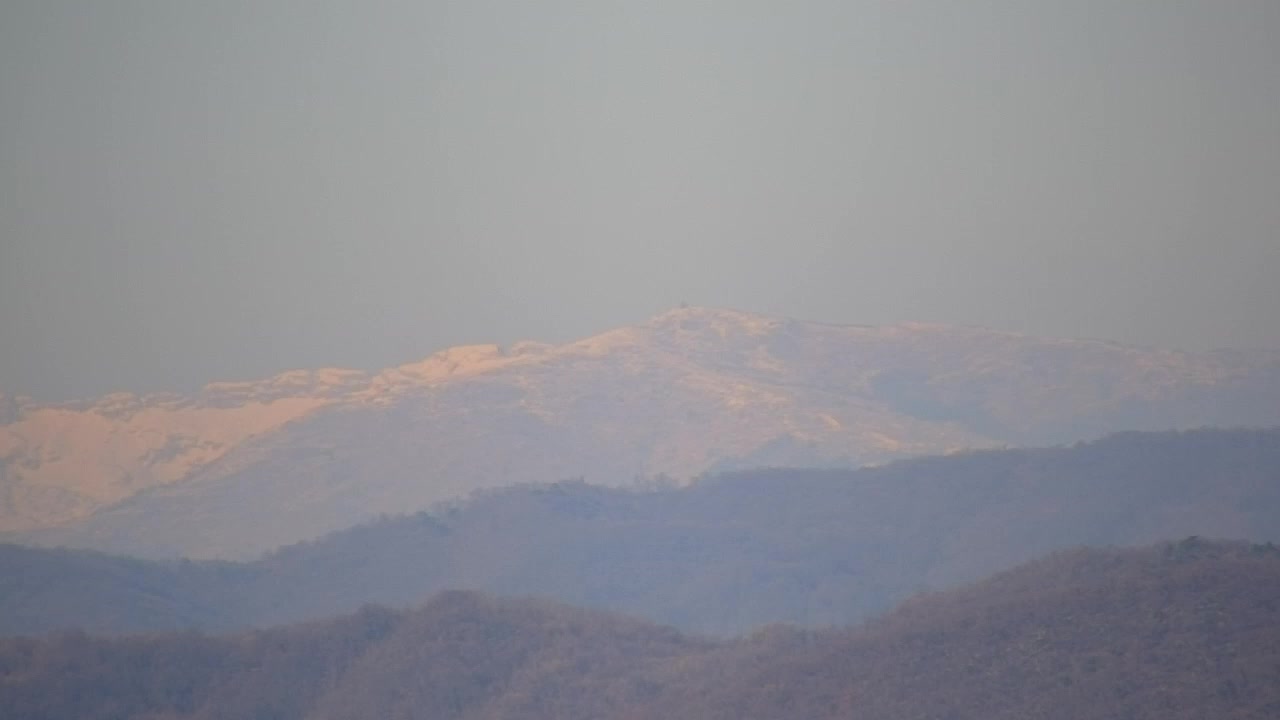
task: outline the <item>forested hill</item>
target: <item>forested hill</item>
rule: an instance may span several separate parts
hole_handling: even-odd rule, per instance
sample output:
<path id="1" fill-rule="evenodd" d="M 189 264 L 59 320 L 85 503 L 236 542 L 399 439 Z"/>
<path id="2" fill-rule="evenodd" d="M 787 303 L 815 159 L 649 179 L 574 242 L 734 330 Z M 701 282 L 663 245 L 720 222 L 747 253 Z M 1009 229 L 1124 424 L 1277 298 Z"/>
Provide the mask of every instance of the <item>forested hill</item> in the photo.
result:
<path id="1" fill-rule="evenodd" d="M 0 640 L 0 717 L 39 720 L 134 718 L 157 720 L 269 717 L 284 720 L 379 718 L 485 720 L 641 720 L 695 717 L 707 720 L 947 718 L 957 720 L 1178 720 L 1275 718 L 1280 710 L 1280 554 L 1274 546 L 1185 540 L 1137 550 L 1077 550 L 1064 552 L 962 589 L 917 598 L 864 627 L 810 632 L 777 626 L 736 641 L 712 642 L 623 617 L 534 601 L 501 600 L 465 592 L 449 592 L 408 613 L 370 607 L 340 619 L 223 637 L 182 634 L 100 639 L 73 632 L 49 638 Z"/>
<path id="2" fill-rule="evenodd" d="M 1215 544 L 1192 538 L 1143 550 L 1077 550 L 1064 552 L 964 589 L 914 598 L 892 613 L 862 628 L 803 636 L 779 632 L 776 640 L 766 633 L 740 647 L 682 670 L 692 678 L 657 703 L 658 710 L 640 717 L 693 717 L 709 720 L 863 718 L 867 719 L 944 718 L 959 720 L 1199 720 L 1205 718 L 1272 718 L 1280 716 L 1280 553 L 1274 545 Z"/>
<path id="3" fill-rule="evenodd" d="M 72 627 L 111 633 L 189 628 L 223 630 L 329 616 L 372 602 L 407 607 L 442 589 L 473 589 L 550 597 L 578 605 L 619 610 L 704 633 L 730 634 L 781 621 L 817 626 L 857 622 L 917 592 L 972 581 L 1055 550 L 1078 545 L 1135 545 L 1191 535 L 1280 542 L 1280 430 L 1202 431 L 1175 433 L 1129 433 L 1070 448 L 992 451 L 906 461 L 858 471 L 771 469 L 713 477 L 689 487 L 632 492 L 573 483 L 490 492 L 449 510 L 386 520 L 285 549 L 254 563 L 153 563 L 89 553 L 0 546 L 0 632 L 9 636 Z"/>

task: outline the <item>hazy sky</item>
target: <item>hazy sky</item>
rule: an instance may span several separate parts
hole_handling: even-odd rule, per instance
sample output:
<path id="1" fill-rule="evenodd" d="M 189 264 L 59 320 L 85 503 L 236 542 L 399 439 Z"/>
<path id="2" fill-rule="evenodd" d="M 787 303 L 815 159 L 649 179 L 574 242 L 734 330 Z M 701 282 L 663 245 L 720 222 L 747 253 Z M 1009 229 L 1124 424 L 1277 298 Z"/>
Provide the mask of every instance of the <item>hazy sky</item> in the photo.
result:
<path id="1" fill-rule="evenodd" d="M 920 2 L 677 1 L 237 2 L 4 0 L 0 5 L 0 392 L 54 400 L 118 390 L 191 389 L 208 380 L 254 378 L 292 367 L 335 365 L 374 368 L 413 360 L 448 345 L 529 338 L 562 341 L 642 319 L 684 301 L 849 324 L 925 320 L 1178 347 L 1280 345 L 1280 1 Z"/>

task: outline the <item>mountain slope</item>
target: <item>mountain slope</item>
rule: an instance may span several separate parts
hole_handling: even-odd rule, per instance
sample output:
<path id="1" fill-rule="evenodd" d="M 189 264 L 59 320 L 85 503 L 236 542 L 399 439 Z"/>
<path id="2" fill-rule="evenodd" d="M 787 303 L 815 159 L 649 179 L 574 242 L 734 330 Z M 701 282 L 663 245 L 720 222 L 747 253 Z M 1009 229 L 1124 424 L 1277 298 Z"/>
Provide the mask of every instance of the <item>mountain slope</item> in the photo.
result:
<path id="1" fill-rule="evenodd" d="M 980 718 L 993 720 L 1168 719 L 1275 717 L 1280 707 L 1280 552 L 1275 547 L 1212 543 L 1192 539 L 1141 551 L 1079 550 L 1056 555 L 964 589 L 915 599 L 867 628 L 816 635 L 777 652 L 763 637 L 763 648 L 731 653 L 681 671 L 704 682 L 682 688 L 644 717 L 677 716 L 732 720 L 781 718 Z"/>
<path id="2" fill-rule="evenodd" d="M 264 382 L 212 385 L 195 398 L 112 396 L 84 406 L 40 407 L 10 400 L 0 432 L 0 530 L 31 532 L 24 539 L 116 551 L 241 558 L 386 514 L 420 509 L 478 488 L 579 477 L 609 485 L 662 474 L 685 480 L 708 471 L 763 465 L 855 466 L 910 455 L 1003 445 L 1070 441 L 1124 429 L 1280 424 L 1280 356 L 1273 354 L 1192 354 L 1131 348 L 1108 343 L 1041 339 L 977 329 L 913 324 L 882 328 L 812 324 L 723 310 L 683 307 L 644 323 L 558 347 L 533 344 L 457 348 L 375 375 L 339 370 L 288 373 Z"/>
<path id="3" fill-rule="evenodd" d="M 174 635 L 103 640 L 80 635 L 0 641 L 0 716 L 40 720 L 130 717 L 326 719 L 391 718 L 655 720 L 676 717 L 719 718 L 956 718 L 1111 720 L 1186 720 L 1208 717 L 1273 718 L 1280 705 L 1280 553 L 1275 547 L 1191 540 L 1138 550 L 1079 550 L 1053 556 L 964 589 L 920 598 L 866 627 L 810 633 L 775 627 L 742 640 L 714 643 L 624 618 L 533 601 L 498 600 L 469 593 L 449 592 L 406 614 L 372 608 L 336 620 L 225 637 Z"/>
<path id="4" fill-rule="evenodd" d="M 1127 433 L 1071 448 L 990 451 L 908 460 L 861 470 L 760 470 L 704 479 L 693 485 L 636 492 L 575 482 L 492 491 L 441 512 L 386 520 L 287 548 L 254 563 L 142 562 L 94 554 L 0 545 L 0 634 L 28 633 L 77 626 L 101 633 L 195 627 L 217 630 L 327 616 L 373 602 L 407 607 L 444 588 L 549 596 L 573 604 L 624 611 L 699 632 L 731 634 L 779 620 L 817 626 L 858 622 L 919 590 L 971 581 L 1061 548 L 1079 545 L 1132 545 L 1191 535 L 1280 542 L 1280 431 L 1203 431 L 1180 433 Z"/>

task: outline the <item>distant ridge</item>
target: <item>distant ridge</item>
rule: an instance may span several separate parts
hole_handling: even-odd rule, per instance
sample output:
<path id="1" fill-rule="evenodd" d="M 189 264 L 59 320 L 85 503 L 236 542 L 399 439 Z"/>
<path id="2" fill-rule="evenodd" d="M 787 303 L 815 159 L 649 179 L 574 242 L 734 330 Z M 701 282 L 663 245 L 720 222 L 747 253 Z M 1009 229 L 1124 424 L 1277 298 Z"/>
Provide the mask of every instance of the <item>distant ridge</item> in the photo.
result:
<path id="1" fill-rule="evenodd" d="M 317 618 L 376 603 L 407 607 L 442 589 L 466 589 L 550 597 L 574 604 L 627 612 L 701 633 L 734 634 L 776 621 L 823 627 L 861 621 L 920 590 L 972 581 L 1044 554 L 1079 545 L 1137 545 L 1192 535 L 1280 543 L 1280 430 L 1205 430 L 1188 432 L 1126 433 L 1071 447 L 976 452 L 906 460 L 862 470 L 754 470 L 705 478 L 691 486 L 631 491 L 573 482 L 492 490 L 434 513 L 386 519 L 281 550 L 257 562 L 145 562 L 94 553 L 0 546 L 0 635 L 42 632 L 73 627 L 112 633 L 190 628 L 220 630 Z"/>
<path id="2" fill-rule="evenodd" d="M 685 482 L 706 472 L 766 465 L 852 467 L 908 456 L 986 447 L 1071 442 L 1120 430 L 1280 425 L 1280 353 L 1193 353 L 1132 348 L 1112 343 L 1035 338 L 977 328 L 921 324 L 876 327 L 818 324 L 720 309 L 690 307 L 669 311 L 648 321 L 559 346 L 531 343 L 454 347 L 415 363 L 374 373 L 335 369 L 291 371 L 260 382 L 214 383 L 192 397 L 112 395 L 86 403 L 45 407 L 15 398 L 0 401 L 0 526 L 10 538 L 148 554 L 243 558 L 386 514 L 418 510 L 481 488 L 579 477 L 610 486 L 661 475 Z"/>

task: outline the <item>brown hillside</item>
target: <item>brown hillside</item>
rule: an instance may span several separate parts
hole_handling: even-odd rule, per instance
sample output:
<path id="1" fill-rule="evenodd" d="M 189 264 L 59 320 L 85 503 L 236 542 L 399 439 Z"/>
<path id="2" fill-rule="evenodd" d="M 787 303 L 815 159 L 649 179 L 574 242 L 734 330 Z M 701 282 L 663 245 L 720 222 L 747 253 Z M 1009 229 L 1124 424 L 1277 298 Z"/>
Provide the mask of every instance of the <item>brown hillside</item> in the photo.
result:
<path id="1" fill-rule="evenodd" d="M 1280 707 L 1280 552 L 1274 547 L 1189 540 L 1141 550 L 1081 550 L 1062 553 L 963 589 L 915 599 L 884 618 L 858 629 L 804 632 L 777 626 L 740 641 L 715 644 L 624 618 L 530 601 L 497 600 L 471 593 L 445 593 L 410 614 L 371 609 L 338 620 L 222 638 L 172 635 L 103 640 L 79 635 L 0 641 L 0 716 L 32 720 L 116 718 L 440 719 L 477 720 L 594 720 L 900 718 L 1131 720 L 1199 718 L 1274 718 Z"/>
<path id="2" fill-rule="evenodd" d="M 715 674 L 719 681 L 685 688 L 664 702 L 664 710 L 700 718 L 883 718 L 1168 720 L 1212 718 L 1275 718 L 1280 711 L 1280 552 L 1275 547 L 1211 543 L 1192 539 L 1141 551 L 1079 550 L 1061 553 L 967 588 L 914 599 L 884 618 L 860 629 L 817 636 L 791 653 L 762 655 L 752 644 L 717 659 L 705 672 Z"/>

